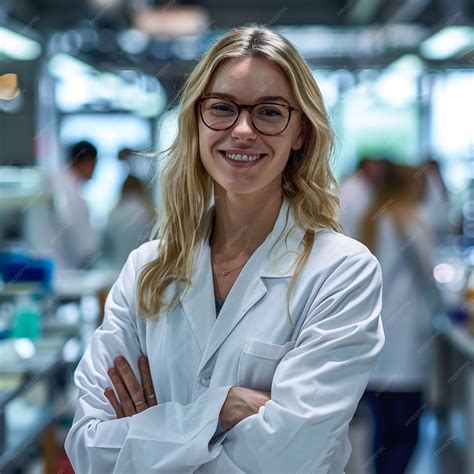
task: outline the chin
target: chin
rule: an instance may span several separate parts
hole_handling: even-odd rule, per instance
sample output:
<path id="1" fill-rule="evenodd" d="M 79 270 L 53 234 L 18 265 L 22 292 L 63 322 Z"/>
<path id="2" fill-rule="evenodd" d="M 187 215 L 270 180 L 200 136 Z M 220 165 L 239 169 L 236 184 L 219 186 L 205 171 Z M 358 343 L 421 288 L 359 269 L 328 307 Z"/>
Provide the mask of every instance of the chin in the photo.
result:
<path id="1" fill-rule="evenodd" d="M 242 194 L 250 194 L 256 192 L 263 187 L 254 184 L 250 184 L 230 182 L 226 182 L 226 179 L 218 179 L 213 178 L 214 182 L 220 186 L 224 190 L 229 193 Z"/>

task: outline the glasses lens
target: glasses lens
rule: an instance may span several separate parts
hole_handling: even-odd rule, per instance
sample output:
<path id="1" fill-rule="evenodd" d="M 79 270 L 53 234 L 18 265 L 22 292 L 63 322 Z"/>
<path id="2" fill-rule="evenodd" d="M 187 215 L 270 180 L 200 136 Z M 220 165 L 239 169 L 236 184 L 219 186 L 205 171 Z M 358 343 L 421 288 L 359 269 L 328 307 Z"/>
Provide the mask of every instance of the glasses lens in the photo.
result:
<path id="1" fill-rule="evenodd" d="M 222 130 L 232 126 L 238 114 L 238 110 L 235 104 L 224 99 L 209 98 L 202 101 L 201 108 L 202 119 L 207 126 L 213 129 Z"/>
<path id="2" fill-rule="evenodd" d="M 289 120 L 289 111 L 286 107 L 275 104 L 267 103 L 257 104 L 253 110 L 253 118 L 255 126 L 261 133 L 268 134 L 277 134 L 283 131 Z"/>

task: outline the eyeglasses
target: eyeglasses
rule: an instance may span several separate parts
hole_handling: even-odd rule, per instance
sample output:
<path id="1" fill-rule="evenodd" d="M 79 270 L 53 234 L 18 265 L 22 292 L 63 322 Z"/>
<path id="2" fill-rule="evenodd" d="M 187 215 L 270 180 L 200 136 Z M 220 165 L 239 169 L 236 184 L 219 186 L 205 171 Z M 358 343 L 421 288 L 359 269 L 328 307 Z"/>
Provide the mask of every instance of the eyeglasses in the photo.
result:
<path id="1" fill-rule="evenodd" d="M 300 110 L 286 104 L 267 102 L 258 103 L 253 105 L 243 104 L 239 104 L 229 99 L 225 99 L 218 96 L 208 95 L 197 98 L 201 118 L 204 124 L 212 130 L 221 131 L 229 129 L 235 125 L 243 108 L 248 110 L 250 115 L 252 124 L 256 130 L 264 135 L 277 135 L 283 132 L 287 127 L 291 118 L 291 113 L 294 111 L 302 112 Z"/>

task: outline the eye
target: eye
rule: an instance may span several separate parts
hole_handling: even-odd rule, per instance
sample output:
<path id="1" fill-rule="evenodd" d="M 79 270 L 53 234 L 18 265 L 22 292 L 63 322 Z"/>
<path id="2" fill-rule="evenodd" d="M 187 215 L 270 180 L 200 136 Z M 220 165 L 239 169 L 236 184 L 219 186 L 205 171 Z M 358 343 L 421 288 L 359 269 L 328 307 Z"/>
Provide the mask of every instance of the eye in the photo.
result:
<path id="1" fill-rule="evenodd" d="M 272 107 L 267 107 L 260 109 L 256 112 L 260 115 L 263 115 L 269 117 L 273 117 L 280 116 L 281 114 L 280 110 L 277 109 Z"/>
<path id="2" fill-rule="evenodd" d="M 260 120 L 267 122 L 277 122 L 284 121 L 288 115 L 288 111 L 283 107 L 276 104 L 270 104 L 261 104 L 254 109 L 254 115 L 255 119 Z"/>
<path id="3" fill-rule="evenodd" d="M 216 104 L 212 106 L 212 109 L 215 110 L 227 111 L 231 110 L 231 106 L 230 108 L 227 104 Z"/>
<path id="4" fill-rule="evenodd" d="M 214 101 L 210 101 L 205 104 L 207 110 L 214 115 L 223 116 L 233 115 L 236 111 L 235 112 L 235 107 L 231 104 L 224 102 L 218 102 Z"/>

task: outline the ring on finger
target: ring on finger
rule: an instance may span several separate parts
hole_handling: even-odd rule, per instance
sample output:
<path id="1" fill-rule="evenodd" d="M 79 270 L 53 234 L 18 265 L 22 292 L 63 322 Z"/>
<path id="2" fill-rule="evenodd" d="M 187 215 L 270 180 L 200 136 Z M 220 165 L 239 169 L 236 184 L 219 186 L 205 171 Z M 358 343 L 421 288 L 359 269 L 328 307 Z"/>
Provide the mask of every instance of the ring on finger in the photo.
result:
<path id="1" fill-rule="evenodd" d="M 134 402 L 134 406 L 137 408 L 146 402 L 142 401 L 136 401 L 138 402 Z"/>
<path id="2" fill-rule="evenodd" d="M 145 397 L 147 401 L 150 400 L 154 399 L 156 398 L 154 394 L 150 394 L 152 395 L 148 395 Z"/>

